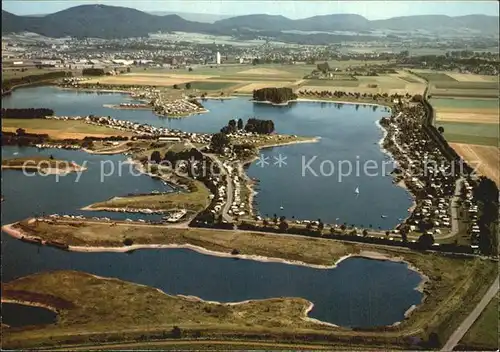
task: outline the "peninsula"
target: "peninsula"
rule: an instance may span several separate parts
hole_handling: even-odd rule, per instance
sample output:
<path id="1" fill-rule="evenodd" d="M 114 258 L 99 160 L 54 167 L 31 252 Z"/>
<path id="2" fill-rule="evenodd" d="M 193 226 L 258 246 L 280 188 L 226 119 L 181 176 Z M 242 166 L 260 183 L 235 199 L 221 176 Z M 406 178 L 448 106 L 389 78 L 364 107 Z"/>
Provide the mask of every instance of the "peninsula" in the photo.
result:
<path id="1" fill-rule="evenodd" d="M 87 169 L 86 168 L 75 163 L 76 162 L 55 159 L 51 157 L 35 156 L 31 157 L 13 158 L 10 159 L 2 160 L 2 169 L 10 169 L 26 171 L 38 171 L 45 174 L 65 174 L 73 172 L 81 172 Z"/>

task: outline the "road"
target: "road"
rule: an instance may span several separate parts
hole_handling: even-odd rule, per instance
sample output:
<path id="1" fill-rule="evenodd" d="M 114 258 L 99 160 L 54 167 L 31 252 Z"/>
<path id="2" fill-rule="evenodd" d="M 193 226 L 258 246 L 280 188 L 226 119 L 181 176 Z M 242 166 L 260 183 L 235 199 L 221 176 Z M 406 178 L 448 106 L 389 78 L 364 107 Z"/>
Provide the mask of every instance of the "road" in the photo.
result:
<path id="1" fill-rule="evenodd" d="M 226 172 L 226 168 L 224 166 L 222 162 L 215 154 L 203 152 L 198 148 L 190 141 L 186 141 L 186 145 L 196 149 L 201 153 L 216 163 L 219 167 L 221 171 L 221 175 L 226 175 L 226 203 L 222 209 L 222 216 L 225 221 L 229 223 L 233 223 L 233 219 L 228 212 L 233 202 L 233 197 L 234 193 L 233 184 L 232 178 L 230 174 Z"/>
<path id="2" fill-rule="evenodd" d="M 499 289 L 499 278 L 497 277 L 484 296 L 475 308 L 453 333 L 448 340 L 441 350 L 442 351 L 452 351 L 453 349 L 459 342 L 475 322 L 491 300 L 495 297 Z"/>

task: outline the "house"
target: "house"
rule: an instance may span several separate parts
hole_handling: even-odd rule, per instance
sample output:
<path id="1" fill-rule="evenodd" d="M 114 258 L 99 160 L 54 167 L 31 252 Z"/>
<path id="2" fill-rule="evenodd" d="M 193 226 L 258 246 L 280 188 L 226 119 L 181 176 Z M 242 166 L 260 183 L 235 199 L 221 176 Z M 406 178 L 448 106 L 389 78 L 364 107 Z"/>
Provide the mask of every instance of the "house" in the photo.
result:
<path id="1" fill-rule="evenodd" d="M 158 141 L 163 142 L 167 141 L 174 142 L 180 142 L 181 140 L 181 138 L 180 137 L 166 136 L 160 136 L 158 139 Z"/>

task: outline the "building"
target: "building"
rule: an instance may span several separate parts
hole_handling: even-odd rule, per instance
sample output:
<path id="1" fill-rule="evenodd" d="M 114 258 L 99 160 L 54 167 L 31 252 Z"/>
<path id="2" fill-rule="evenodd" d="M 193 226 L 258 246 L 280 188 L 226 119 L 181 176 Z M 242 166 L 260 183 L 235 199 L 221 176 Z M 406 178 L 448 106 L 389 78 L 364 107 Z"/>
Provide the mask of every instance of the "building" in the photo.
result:
<path id="1" fill-rule="evenodd" d="M 181 138 L 172 136 L 162 136 L 158 138 L 158 141 L 162 142 L 166 141 L 173 142 L 180 142 L 181 140 Z"/>
<path id="2" fill-rule="evenodd" d="M 221 64 L 221 56 L 220 52 L 217 52 L 216 55 L 216 64 Z"/>

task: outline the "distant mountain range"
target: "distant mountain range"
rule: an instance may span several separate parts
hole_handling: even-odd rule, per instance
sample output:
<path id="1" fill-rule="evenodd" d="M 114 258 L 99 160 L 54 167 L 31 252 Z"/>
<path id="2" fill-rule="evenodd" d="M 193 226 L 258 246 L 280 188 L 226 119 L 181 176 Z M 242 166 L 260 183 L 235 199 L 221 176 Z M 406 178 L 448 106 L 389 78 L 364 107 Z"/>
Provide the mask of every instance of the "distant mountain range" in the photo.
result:
<path id="1" fill-rule="evenodd" d="M 427 30 L 434 31 L 471 29 L 486 34 L 498 34 L 498 16 L 474 15 L 452 17 L 441 15 L 427 15 L 400 17 L 371 21 L 359 15 L 353 14 L 338 14 L 326 15 L 294 20 L 285 17 L 260 14 L 233 17 L 217 20 L 213 23 L 199 22 L 188 20 L 176 14 L 168 14 L 162 13 L 152 14 L 130 8 L 101 5 L 82 5 L 44 16 L 18 16 L 2 10 L 2 34 L 24 32 L 31 32 L 50 37 L 62 37 L 66 36 L 79 37 L 113 38 L 144 37 L 147 33 L 177 31 L 233 35 L 258 31 L 263 31 L 264 35 L 278 34 L 283 31 L 297 30 L 306 32 L 319 31 L 327 32 L 340 31 L 349 31 L 366 33 L 373 30 L 397 30 L 404 31 Z"/>

